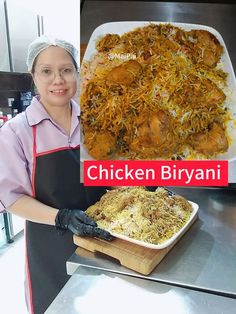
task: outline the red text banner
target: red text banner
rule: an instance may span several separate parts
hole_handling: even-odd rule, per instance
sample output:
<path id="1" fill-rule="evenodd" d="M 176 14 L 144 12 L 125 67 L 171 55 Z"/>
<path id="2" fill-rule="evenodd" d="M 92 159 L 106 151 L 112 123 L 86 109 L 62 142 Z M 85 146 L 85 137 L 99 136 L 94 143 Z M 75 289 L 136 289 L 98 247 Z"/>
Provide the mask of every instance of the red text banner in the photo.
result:
<path id="1" fill-rule="evenodd" d="M 84 185 L 87 186 L 166 186 L 228 186 L 228 161 L 209 160 L 193 161 L 129 161 L 112 160 L 114 161 L 84 161 Z"/>

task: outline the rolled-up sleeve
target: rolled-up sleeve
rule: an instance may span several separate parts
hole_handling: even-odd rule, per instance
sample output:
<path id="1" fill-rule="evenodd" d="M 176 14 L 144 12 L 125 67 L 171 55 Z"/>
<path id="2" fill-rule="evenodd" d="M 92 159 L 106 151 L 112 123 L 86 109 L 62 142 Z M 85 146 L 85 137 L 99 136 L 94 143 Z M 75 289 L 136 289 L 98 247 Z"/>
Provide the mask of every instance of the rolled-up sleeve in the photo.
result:
<path id="1" fill-rule="evenodd" d="M 21 142 L 15 131 L 12 129 L 11 125 L 7 123 L 2 127 L 0 129 L 0 191 L 0 211 L 7 209 L 17 200 L 24 195 L 32 195 L 32 190 L 30 177 L 29 172 L 27 166 L 27 161 L 23 149 Z"/>

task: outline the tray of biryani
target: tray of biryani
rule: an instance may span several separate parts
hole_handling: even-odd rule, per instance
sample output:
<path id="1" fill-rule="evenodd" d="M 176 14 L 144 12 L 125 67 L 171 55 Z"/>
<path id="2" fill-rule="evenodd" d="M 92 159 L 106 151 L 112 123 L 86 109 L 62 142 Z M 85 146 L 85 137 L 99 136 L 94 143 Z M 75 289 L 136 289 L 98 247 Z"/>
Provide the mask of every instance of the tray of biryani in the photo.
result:
<path id="1" fill-rule="evenodd" d="M 116 22 L 101 25 L 93 33 L 87 47 L 81 67 L 81 77 L 80 81 L 81 95 L 81 120 L 82 124 L 81 153 L 81 160 L 124 159 L 226 159 L 230 161 L 236 159 L 236 82 L 234 73 L 227 49 L 221 35 L 213 28 L 201 25 L 177 23 L 143 22 Z"/>
<path id="2" fill-rule="evenodd" d="M 109 231 L 113 235 L 118 238 L 139 245 L 152 249 L 163 249 L 169 246 L 185 232 L 197 217 L 198 209 L 198 204 L 187 200 L 182 196 L 172 193 L 165 188 L 159 187 L 154 191 L 150 191 L 143 187 L 126 187 L 108 191 L 103 195 L 99 201 L 87 209 L 86 213 L 97 222 L 99 227 Z"/>

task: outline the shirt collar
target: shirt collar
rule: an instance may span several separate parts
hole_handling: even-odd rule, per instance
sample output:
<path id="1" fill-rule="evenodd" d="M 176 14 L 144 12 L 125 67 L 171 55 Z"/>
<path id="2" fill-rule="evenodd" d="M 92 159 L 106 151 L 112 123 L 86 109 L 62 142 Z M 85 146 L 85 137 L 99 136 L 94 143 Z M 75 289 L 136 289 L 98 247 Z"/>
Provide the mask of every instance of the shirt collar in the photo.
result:
<path id="1" fill-rule="evenodd" d="M 40 103 L 39 98 L 39 97 L 35 96 L 37 97 L 33 97 L 30 106 L 27 107 L 25 112 L 29 125 L 32 126 L 39 124 L 41 122 L 46 119 L 51 119 L 50 115 L 47 112 L 43 105 Z M 78 119 L 80 115 L 80 109 L 78 103 L 72 99 L 71 101 L 72 111 L 72 121 L 78 120 Z"/>

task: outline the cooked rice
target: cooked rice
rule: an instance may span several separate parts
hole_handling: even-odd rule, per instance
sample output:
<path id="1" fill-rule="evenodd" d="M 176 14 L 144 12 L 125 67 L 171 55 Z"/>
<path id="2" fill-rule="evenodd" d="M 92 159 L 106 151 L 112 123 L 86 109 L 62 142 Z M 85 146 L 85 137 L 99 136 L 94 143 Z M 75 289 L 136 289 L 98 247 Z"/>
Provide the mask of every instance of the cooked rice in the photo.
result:
<path id="1" fill-rule="evenodd" d="M 109 191 L 101 197 L 100 201 L 89 207 L 86 212 L 88 215 L 96 221 L 99 227 L 115 233 L 124 235 L 134 239 L 153 244 L 160 244 L 171 238 L 174 235 L 188 222 L 192 212 L 192 206 L 184 197 L 177 195 L 171 195 L 165 188 L 157 188 L 156 191 L 152 192 L 142 187 L 126 188 L 121 188 Z"/>

